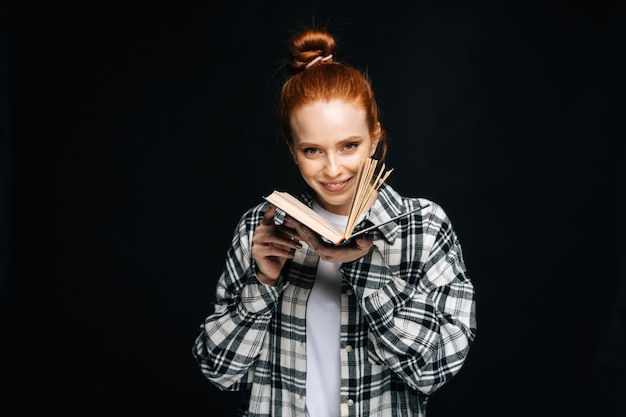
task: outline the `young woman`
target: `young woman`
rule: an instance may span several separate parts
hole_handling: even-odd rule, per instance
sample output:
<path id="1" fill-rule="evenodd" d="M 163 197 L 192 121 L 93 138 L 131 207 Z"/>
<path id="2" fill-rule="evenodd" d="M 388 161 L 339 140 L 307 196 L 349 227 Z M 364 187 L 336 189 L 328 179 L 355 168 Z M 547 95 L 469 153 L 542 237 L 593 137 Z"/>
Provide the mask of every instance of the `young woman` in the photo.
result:
<path id="1" fill-rule="evenodd" d="M 206 318 L 192 351 L 204 375 L 222 390 L 245 390 L 239 416 L 297 416 L 320 417 L 349 416 L 424 416 L 428 396 L 460 372 L 476 333 L 474 289 L 466 270 L 459 241 L 444 210 L 433 201 L 402 196 L 385 183 L 370 201 L 363 221 L 377 224 L 424 204 L 428 207 L 395 221 L 389 222 L 343 246 L 327 245 L 319 236 L 264 201 L 246 212 L 237 226 L 216 291 L 215 311 Z M 279 128 L 308 188 L 299 198 L 341 229 L 345 226 L 360 162 L 368 157 L 384 160 L 388 146 L 369 79 L 359 70 L 334 60 L 336 43 L 327 31 L 311 28 L 293 36 L 288 46 L 292 57 L 285 63 L 291 74 L 281 90 L 278 108 Z"/>

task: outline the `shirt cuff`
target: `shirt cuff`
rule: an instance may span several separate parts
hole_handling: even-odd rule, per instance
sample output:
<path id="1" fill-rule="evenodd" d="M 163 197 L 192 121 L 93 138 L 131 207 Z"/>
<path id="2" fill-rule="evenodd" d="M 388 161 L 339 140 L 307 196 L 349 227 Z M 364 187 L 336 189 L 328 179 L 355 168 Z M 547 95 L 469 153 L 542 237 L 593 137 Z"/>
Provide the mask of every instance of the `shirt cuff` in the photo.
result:
<path id="1" fill-rule="evenodd" d="M 275 286 L 262 283 L 254 274 L 249 279 L 245 286 L 243 287 L 241 295 L 242 304 L 247 312 L 260 315 L 269 314 L 273 312 L 278 301 L 287 283 L 281 275 L 278 280 Z"/>

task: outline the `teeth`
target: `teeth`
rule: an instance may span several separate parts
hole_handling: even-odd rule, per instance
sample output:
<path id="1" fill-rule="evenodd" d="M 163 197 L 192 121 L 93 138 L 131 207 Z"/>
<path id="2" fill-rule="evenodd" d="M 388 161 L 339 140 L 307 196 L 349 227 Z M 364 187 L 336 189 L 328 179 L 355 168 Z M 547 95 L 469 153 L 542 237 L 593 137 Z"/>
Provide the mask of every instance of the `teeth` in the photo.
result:
<path id="1" fill-rule="evenodd" d="M 325 183 L 326 187 L 331 188 L 338 188 L 342 186 L 345 182 L 341 182 L 339 183 Z"/>

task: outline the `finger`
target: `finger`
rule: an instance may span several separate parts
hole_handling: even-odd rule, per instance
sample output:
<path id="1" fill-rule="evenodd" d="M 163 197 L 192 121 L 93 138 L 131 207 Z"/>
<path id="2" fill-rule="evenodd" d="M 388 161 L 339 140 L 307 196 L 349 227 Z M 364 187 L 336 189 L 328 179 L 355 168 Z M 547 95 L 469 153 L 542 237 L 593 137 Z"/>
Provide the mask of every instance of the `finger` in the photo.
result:
<path id="1" fill-rule="evenodd" d="M 274 205 L 270 204 L 269 208 L 266 211 L 263 218 L 261 222 L 261 224 L 268 225 L 273 225 L 274 223 L 274 215 L 276 211 L 276 207 Z"/>
<path id="2" fill-rule="evenodd" d="M 366 251 L 370 249 L 372 247 L 373 243 L 369 237 L 365 235 L 359 235 L 355 241 L 355 245 L 358 249 Z"/>
<path id="3" fill-rule="evenodd" d="M 271 240 L 271 242 L 268 242 L 270 246 L 277 247 L 281 248 L 288 251 L 292 251 L 301 249 L 302 245 L 300 241 L 296 239 L 288 237 L 289 238 L 284 238 L 278 239 L 276 238 Z"/>
<path id="4" fill-rule="evenodd" d="M 326 243 L 324 243 L 317 233 L 314 232 L 310 229 L 304 225 L 298 224 L 295 229 L 298 233 L 298 235 L 302 241 L 306 243 L 312 250 L 319 253 L 319 250 L 326 246 Z"/>
<path id="5" fill-rule="evenodd" d="M 301 223 L 289 216 L 286 216 L 284 219 L 283 224 L 288 227 L 293 228 L 294 228 L 298 225 L 301 225 Z"/>
<path id="6" fill-rule="evenodd" d="M 300 239 L 307 243 L 310 247 L 311 245 L 311 237 L 306 227 L 299 223 L 296 223 L 294 228 L 298 235 Z"/>
<path id="7" fill-rule="evenodd" d="M 286 246 L 278 244 L 267 243 L 261 247 L 263 248 L 258 248 L 258 251 L 261 256 L 265 258 L 271 257 L 288 258 L 293 258 L 293 248 L 289 246 Z"/>

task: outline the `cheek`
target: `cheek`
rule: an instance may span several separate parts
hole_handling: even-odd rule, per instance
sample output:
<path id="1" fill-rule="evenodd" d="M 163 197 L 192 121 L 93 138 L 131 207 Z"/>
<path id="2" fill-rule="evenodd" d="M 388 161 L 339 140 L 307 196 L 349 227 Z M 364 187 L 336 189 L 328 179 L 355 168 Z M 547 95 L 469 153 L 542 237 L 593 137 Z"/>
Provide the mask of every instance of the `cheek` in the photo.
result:
<path id="1" fill-rule="evenodd" d="M 310 162 L 312 161 L 307 161 L 306 159 L 298 160 L 296 158 L 296 163 L 301 173 L 304 177 L 312 175 L 315 171 L 315 166 Z"/>
<path id="2" fill-rule="evenodd" d="M 302 177 L 306 182 L 310 182 L 310 181 L 315 179 L 320 173 L 323 168 L 320 164 L 313 160 L 308 160 L 303 158 L 298 161 L 298 168 Z"/>

